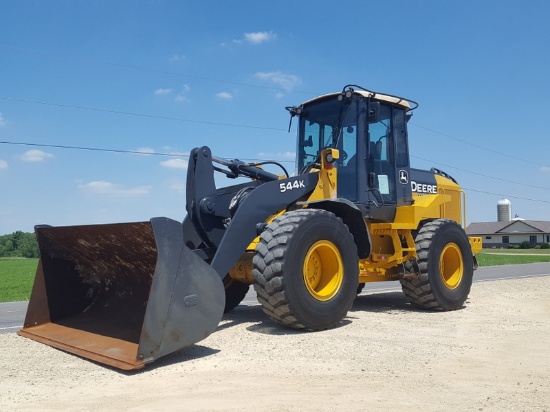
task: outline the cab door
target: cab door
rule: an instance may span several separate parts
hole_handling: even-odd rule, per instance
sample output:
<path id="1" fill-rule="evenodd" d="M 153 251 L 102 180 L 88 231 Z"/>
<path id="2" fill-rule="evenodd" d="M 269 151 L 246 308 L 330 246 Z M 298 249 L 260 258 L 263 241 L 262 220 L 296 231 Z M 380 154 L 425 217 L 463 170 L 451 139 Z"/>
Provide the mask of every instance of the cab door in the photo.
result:
<path id="1" fill-rule="evenodd" d="M 408 147 L 408 141 L 407 124 L 408 118 L 405 111 L 401 109 L 393 108 L 393 132 L 395 152 L 396 178 L 395 187 L 396 185 L 396 206 L 412 205 L 412 192 L 410 174 L 410 159 Z"/>
<path id="2" fill-rule="evenodd" d="M 367 155 L 366 165 L 368 193 L 367 200 L 371 217 L 377 220 L 388 221 L 394 221 L 396 207 L 411 203 L 410 170 L 405 110 L 381 103 L 376 121 L 368 124 L 367 143 L 366 147 Z"/>

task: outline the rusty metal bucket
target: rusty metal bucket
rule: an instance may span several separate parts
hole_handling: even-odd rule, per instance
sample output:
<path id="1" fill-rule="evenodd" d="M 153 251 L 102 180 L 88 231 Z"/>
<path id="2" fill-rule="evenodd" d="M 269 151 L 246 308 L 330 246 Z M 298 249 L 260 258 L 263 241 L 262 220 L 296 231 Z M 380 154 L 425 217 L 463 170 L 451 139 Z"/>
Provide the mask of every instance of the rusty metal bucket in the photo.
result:
<path id="1" fill-rule="evenodd" d="M 150 222 L 60 227 L 37 226 L 35 230 L 40 248 L 40 259 L 23 329 L 17 334 L 77 355 L 124 370 L 138 369 L 160 357 L 202 340 L 215 330 L 223 315 L 225 296 L 223 284 L 217 273 L 185 245 L 181 223 L 167 218 L 153 218 Z"/>

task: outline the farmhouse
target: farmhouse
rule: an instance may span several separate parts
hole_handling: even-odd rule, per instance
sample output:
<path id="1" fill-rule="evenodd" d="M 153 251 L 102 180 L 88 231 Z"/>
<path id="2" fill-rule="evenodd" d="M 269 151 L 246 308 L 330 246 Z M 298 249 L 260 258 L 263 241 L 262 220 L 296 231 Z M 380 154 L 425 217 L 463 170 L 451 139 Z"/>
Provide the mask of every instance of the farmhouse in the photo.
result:
<path id="1" fill-rule="evenodd" d="M 468 236 L 477 236 L 482 237 L 483 248 L 500 247 L 508 247 L 508 245 L 518 245 L 525 241 L 529 242 L 532 247 L 544 243 L 550 243 L 550 221 L 536 221 L 521 219 L 513 219 L 509 221 L 487 222 L 471 223 L 466 229 Z"/>
<path id="2" fill-rule="evenodd" d="M 470 236 L 482 237 L 482 244 L 484 248 L 501 247 L 507 247 L 511 245 L 519 245 L 527 241 L 532 247 L 546 243 L 550 243 L 550 221 L 538 221 L 528 220 L 517 217 L 512 220 L 511 202 L 507 199 L 502 199 L 497 202 L 497 222 L 487 222 L 471 223 L 466 229 L 466 233 Z"/>

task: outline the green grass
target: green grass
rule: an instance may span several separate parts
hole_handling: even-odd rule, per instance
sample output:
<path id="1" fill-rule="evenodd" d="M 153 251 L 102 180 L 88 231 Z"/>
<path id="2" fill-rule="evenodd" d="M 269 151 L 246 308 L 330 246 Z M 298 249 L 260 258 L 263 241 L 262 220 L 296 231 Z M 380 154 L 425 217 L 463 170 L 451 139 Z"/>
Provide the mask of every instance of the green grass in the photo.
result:
<path id="1" fill-rule="evenodd" d="M 37 267 L 38 259 L 10 258 L 0 258 L 0 302 L 23 301 L 29 299 Z"/>
<path id="2" fill-rule="evenodd" d="M 507 249 L 500 250 L 496 252 L 492 249 L 484 249 L 482 252 L 476 255 L 480 267 L 486 266 L 509 265 L 543 262 L 550 262 L 550 254 L 547 250 L 545 254 L 544 251 L 532 249 L 523 250 Z"/>
<path id="3" fill-rule="evenodd" d="M 506 254 L 523 255 L 527 254 L 529 255 L 533 254 L 540 255 L 546 255 L 550 256 L 550 249 L 495 249 L 491 249 L 487 248 L 482 250 L 480 253 L 491 254 Z"/>
<path id="4" fill-rule="evenodd" d="M 533 256 L 511 255 L 493 255 L 480 253 L 476 255 L 476 257 L 480 267 L 486 266 L 509 265 L 522 264 L 542 262 L 550 262 L 550 255 L 542 256 Z"/>

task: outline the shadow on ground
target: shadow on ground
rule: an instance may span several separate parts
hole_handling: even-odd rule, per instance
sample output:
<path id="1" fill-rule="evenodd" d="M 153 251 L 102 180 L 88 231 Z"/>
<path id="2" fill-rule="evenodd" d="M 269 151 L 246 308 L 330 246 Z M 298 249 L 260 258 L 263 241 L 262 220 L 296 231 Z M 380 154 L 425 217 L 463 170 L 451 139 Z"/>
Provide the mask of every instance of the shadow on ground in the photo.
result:
<path id="1" fill-rule="evenodd" d="M 355 312 L 370 312 L 392 314 L 419 312 L 430 314 L 435 314 L 440 312 L 419 309 L 409 303 L 401 290 L 375 293 L 362 293 L 355 300 L 347 316 L 336 328 L 341 328 L 353 322 Z M 215 333 L 245 323 L 251 324 L 245 328 L 251 332 L 277 336 L 297 335 L 308 332 L 286 328 L 270 319 L 262 310 L 261 304 L 242 304 L 224 315 Z M 139 371 L 129 372 L 121 372 L 129 375 L 150 371 L 157 368 L 214 355 L 220 351 L 205 346 L 194 344 L 159 359 Z"/>
<path id="2" fill-rule="evenodd" d="M 399 311 L 404 312 L 417 311 L 417 309 L 408 302 L 404 294 L 400 291 L 393 291 L 389 292 L 377 293 L 372 294 L 364 293 L 357 296 L 350 311 L 391 312 Z"/>

